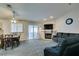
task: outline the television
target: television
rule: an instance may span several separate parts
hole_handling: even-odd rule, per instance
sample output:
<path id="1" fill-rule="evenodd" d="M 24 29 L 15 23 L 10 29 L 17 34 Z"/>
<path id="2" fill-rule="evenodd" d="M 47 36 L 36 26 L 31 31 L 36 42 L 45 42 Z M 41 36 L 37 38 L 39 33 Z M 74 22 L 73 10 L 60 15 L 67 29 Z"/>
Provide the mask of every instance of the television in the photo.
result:
<path id="1" fill-rule="evenodd" d="M 53 29 L 53 24 L 44 24 L 44 29 Z"/>

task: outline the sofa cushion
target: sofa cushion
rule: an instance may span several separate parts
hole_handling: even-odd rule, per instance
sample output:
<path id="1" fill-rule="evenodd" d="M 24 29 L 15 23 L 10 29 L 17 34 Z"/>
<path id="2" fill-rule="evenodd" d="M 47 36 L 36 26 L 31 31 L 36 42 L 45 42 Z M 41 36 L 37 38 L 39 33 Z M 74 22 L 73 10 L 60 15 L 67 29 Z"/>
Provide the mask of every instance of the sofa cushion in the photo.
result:
<path id="1" fill-rule="evenodd" d="M 56 55 L 54 56 L 59 55 L 60 55 L 61 48 L 57 46 L 53 47 L 48 47 L 44 49 L 44 53 L 51 56 L 54 55 L 52 56 Z"/>
<path id="2" fill-rule="evenodd" d="M 64 54 L 62 55 L 71 56 L 79 56 L 79 43 L 77 43 L 72 45 L 66 46 L 68 47 L 64 50 Z"/>
<path id="3" fill-rule="evenodd" d="M 63 42 L 64 44 L 65 39 L 66 38 L 58 38 L 58 46 L 62 46 Z"/>
<path id="4" fill-rule="evenodd" d="M 69 37 L 71 38 L 67 38 L 67 43 L 71 43 L 69 44 L 79 42 L 79 39 L 75 37 Z"/>

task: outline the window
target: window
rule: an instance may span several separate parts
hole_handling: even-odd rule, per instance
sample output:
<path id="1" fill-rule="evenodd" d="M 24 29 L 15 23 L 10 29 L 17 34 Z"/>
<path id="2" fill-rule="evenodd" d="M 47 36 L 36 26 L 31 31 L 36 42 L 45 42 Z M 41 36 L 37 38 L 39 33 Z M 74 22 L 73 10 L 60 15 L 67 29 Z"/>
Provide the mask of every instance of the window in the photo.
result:
<path id="1" fill-rule="evenodd" d="M 20 24 L 12 23 L 11 26 L 11 32 L 23 32 L 23 24 L 19 23 Z"/>

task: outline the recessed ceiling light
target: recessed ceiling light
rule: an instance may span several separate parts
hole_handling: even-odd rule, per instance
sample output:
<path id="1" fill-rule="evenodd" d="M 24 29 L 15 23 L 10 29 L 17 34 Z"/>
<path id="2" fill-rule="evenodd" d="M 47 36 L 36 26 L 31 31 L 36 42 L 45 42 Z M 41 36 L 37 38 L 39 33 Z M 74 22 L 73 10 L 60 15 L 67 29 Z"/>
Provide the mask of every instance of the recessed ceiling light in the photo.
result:
<path id="1" fill-rule="evenodd" d="M 43 20 L 46 21 L 48 19 L 44 18 Z"/>
<path id="2" fill-rule="evenodd" d="M 50 20 L 51 19 L 55 18 L 53 16 L 49 16 Z"/>

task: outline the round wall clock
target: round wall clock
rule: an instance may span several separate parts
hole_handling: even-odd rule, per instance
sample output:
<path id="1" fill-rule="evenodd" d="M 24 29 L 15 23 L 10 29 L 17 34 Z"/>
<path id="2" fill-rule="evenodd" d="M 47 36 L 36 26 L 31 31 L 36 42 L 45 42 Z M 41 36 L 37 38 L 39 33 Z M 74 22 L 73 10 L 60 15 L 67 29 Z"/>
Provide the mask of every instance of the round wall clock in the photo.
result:
<path id="1" fill-rule="evenodd" d="M 73 19 L 72 18 L 68 18 L 67 20 L 66 18 L 66 24 L 69 25 L 73 23 Z"/>

